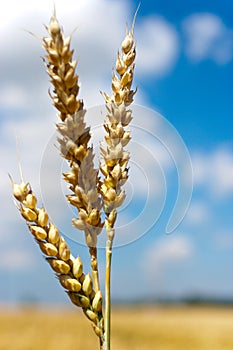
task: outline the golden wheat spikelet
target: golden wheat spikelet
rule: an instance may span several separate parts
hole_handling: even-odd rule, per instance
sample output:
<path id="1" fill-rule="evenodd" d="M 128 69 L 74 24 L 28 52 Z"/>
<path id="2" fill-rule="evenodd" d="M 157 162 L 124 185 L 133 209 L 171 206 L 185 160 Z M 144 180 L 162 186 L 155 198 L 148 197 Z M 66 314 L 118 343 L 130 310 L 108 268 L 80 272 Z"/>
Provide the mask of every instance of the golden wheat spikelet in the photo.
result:
<path id="1" fill-rule="evenodd" d="M 106 225 L 109 230 L 114 226 L 117 214 L 116 208 L 121 205 L 125 198 L 125 193 L 122 187 L 125 183 L 128 177 L 128 170 L 129 152 L 124 149 L 130 140 L 130 132 L 126 128 L 132 119 L 132 111 L 126 108 L 133 102 L 133 97 L 137 90 L 131 90 L 134 72 L 136 52 L 136 45 L 134 39 L 134 19 L 131 31 L 129 31 L 127 26 L 126 35 L 121 45 L 121 52 L 118 52 L 115 68 L 112 78 L 112 96 L 102 93 L 105 99 L 107 112 L 104 127 L 107 134 L 105 137 L 105 143 L 102 143 L 101 150 L 102 160 L 100 165 L 100 169 L 105 178 L 100 184 L 100 192 L 103 198 L 105 212 L 107 217 L 106 221 Z M 112 230 L 112 234 L 114 237 L 114 231 Z"/>
<path id="2" fill-rule="evenodd" d="M 102 230 L 101 214 L 102 202 L 97 189 L 98 177 L 98 172 L 94 167 L 94 160 L 93 148 L 87 145 L 91 137 L 90 132 L 90 128 L 86 126 L 84 119 L 86 111 L 84 108 L 83 103 L 78 97 L 79 87 L 78 80 L 78 76 L 75 71 L 76 63 L 73 59 L 73 50 L 70 49 L 70 37 L 65 37 L 64 33 L 54 13 L 50 21 L 50 25 L 46 28 L 49 34 L 49 38 L 43 38 L 43 46 L 47 53 L 45 59 L 48 74 L 54 87 L 52 97 L 53 102 L 58 111 L 58 116 L 62 122 L 57 124 L 57 130 L 61 136 L 58 140 L 60 147 L 61 154 L 68 162 L 70 166 L 70 171 L 64 173 L 64 180 L 69 183 L 69 187 L 72 193 L 67 196 L 67 201 L 78 209 L 78 216 L 72 220 L 73 226 L 85 232 L 86 242 L 90 250 L 92 271 L 94 280 L 94 287 L 96 291 L 100 290 L 98 273 L 97 254 L 97 237 Z"/>
<path id="3" fill-rule="evenodd" d="M 14 197 L 17 201 L 16 205 L 27 224 L 30 231 L 47 261 L 55 273 L 60 283 L 66 291 L 71 300 L 76 306 L 81 307 L 84 313 L 93 324 L 93 328 L 102 343 L 103 333 L 104 335 L 102 308 L 102 296 L 99 291 L 96 293 L 93 289 L 93 282 L 91 276 L 83 273 L 83 266 L 80 257 L 75 258 L 71 255 L 69 246 L 64 238 L 60 234 L 56 226 L 50 219 L 44 207 L 41 208 L 37 207 L 37 200 L 36 196 L 32 190 L 30 184 L 21 180 L 20 184 L 15 184 L 11 177 L 12 188 Z"/>

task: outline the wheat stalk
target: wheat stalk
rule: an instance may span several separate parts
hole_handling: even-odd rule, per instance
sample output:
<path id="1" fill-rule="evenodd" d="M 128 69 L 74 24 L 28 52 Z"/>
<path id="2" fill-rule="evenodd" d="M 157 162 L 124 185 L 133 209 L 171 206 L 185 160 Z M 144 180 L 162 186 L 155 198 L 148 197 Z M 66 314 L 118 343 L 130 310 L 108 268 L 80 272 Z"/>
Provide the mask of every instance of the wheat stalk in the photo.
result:
<path id="1" fill-rule="evenodd" d="M 51 82 L 54 88 L 52 98 L 54 105 L 58 111 L 58 116 L 62 122 L 57 124 L 57 130 L 61 136 L 58 140 L 59 141 L 61 154 L 69 163 L 71 170 L 64 174 L 65 181 L 69 183 L 69 187 L 73 194 L 67 196 L 69 203 L 78 208 L 78 217 L 72 220 L 73 226 L 85 232 L 86 242 L 88 246 L 91 257 L 91 264 L 95 290 L 100 291 L 97 258 L 97 237 L 101 232 L 103 225 L 101 222 L 101 210 L 102 204 L 97 189 L 98 177 L 98 173 L 93 164 L 93 148 L 87 145 L 91 137 L 90 132 L 90 128 L 85 125 L 84 118 L 86 112 L 84 108 L 83 103 L 77 96 L 79 91 L 78 76 L 75 72 L 76 61 L 72 60 L 73 52 L 70 48 L 70 36 L 66 37 L 54 13 L 50 21 L 49 27 L 46 27 L 50 37 L 48 38 L 43 38 L 43 46 L 47 53 L 45 60 L 47 67 L 47 72 L 51 79 Z"/>
<path id="2" fill-rule="evenodd" d="M 122 188 L 128 177 L 128 170 L 129 152 L 124 149 L 130 140 L 130 132 L 126 128 L 132 119 L 132 111 L 126 108 L 133 102 L 133 97 L 137 90 L 131 90 L 134 72 L 136 52 L 136 45 L 134 41 L 134 27 L 137 11 L 136 11 L 131 30 L 126 29 L 126 35 L 121 45 L 121 52 L 118 52 L 115 68 L 116 72 L 113 72 L 112 81 L 112 96 L 103 93 L 105 100 L 107 112 L 106 118 L 104 123 L 104 127 L 107 133 L 105 137 L 105 143 L 102 143 L 101 150 L 102 160 L 100 165 L 100 169 L 105 179 L 99 183 L 99 189 L 103 198 L 104 210 L 106 217 L 105 224 L 107 236 L 106 249 L 106 271 L 105 294 L 105 330 L 106 350 L 110 350 L 111 306 L 111 270 L 112 248 L 115 232 L 114 226 L 117 216 L 117 207 L 121 206 L 125 198 L 125 192 Z"/>
<path id="3" fill-rule="evenodd" d="M 93 288 L 93 282 L 90 274 L 83 274 L 83 265 L 80 257 L 75 258 L 71 255 L 69 246 L 64 238 L 60 234 L 56 226 L 50 219 L 44 207 L 38 208 L 36 195 L 32 190 L 30 184 L 21 180 L 20 184 L 16 184 L 11 177 L 14 197 L 17 201 L 16 205 L 27 224 L 30 231 L 49 264 L 54 271 L 60 283 L 66 291 L 71 300 L 76 306 L 81 307 L 84 313 L 91 322 L 95 332 L 100 339 L 101 346 L 103 343 L 104 329 L 103 325 L 102 304 L 102 295 L 100 291 L 95 292 Z"/>
<path id="4" fill-rule="evenodd" d="M 133 38 L 134 30 L 135 15 L 131 31 L 126 30 L 126 36 L 121 45 L 121 54 L 119 51 L 115 67 L 116 71 L 113 73 L 112 82 L 112 95 L 110 96 L 105 93 L 103 95 L 105 99 L 107 114 L 104 126 L 107 133 L 105 140 L 106 143 L 101 145 L 102 161 L 100 169 L 104 176 L 104 181 L 100 183 L 100 191 L 103 197 L 104 209 L 106 216 L 105 225 L 107 234 L 106 255 L 106 269 L 105 318 L 106 338 L 107 350 L 111 349 L 110 348 L 111 304 L 111 270 L 112 248 L 115 231 L 114 226 L 117 216 L 117 212 L 116 208 L 122 204 L 125 198 L 125 193 L 122 187 L 125 183 L 128 177 L 128 170 L 127 166 L 129 159 L 129 152 L 124 149 L 130 140 L 130 132 L 125 129 L 132 119 L 132 111 L 125 108 L 133 102 L 133 97 L 136 91 L 131 90 L 134 70 L 134 62 L 136 55 L 136 46 Z"/>

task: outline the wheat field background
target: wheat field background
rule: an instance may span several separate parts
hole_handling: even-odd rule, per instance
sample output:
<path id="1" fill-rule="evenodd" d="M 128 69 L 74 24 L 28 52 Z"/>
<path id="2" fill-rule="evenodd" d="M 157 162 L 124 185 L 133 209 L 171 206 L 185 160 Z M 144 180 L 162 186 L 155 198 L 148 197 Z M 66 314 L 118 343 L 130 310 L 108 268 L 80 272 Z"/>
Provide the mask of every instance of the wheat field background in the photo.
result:
<path id="1" fill-rule="evenodd" d="M 141 307 L 113 308 L 112 350 L 195 350 L 233 350 L 233 308 L 213 307 Z M 55 308 L 42 309 L 36 308 L 22 308 L 15 311 L 2 308 L 0 316 L 0 350 L 67 350 L 91 350 L 98 349 L 98 342 L 88 322 L 78 310 Z"/>

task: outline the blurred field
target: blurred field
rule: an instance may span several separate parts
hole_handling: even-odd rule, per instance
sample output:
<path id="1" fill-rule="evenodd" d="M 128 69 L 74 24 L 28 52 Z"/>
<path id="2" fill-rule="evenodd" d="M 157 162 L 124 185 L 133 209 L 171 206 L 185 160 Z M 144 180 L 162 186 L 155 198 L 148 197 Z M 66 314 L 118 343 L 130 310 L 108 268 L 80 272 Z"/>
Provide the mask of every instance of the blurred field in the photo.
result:
<path id="1" fill-rule="evenodd" d="M 129 307 L 127 308 L 115 308 L 113 312 L 112 350 L 207 350 L 233 350 L 233 308 L 191 307 Z M 16 311 L 1 309 L 0 318 L 0 350 L 91 350 L 98 349 L 98 342 L 89 324 L 82 314 L 75 309 L 71 310 L 55 308 L 45 310 L 24 308 Z"/>

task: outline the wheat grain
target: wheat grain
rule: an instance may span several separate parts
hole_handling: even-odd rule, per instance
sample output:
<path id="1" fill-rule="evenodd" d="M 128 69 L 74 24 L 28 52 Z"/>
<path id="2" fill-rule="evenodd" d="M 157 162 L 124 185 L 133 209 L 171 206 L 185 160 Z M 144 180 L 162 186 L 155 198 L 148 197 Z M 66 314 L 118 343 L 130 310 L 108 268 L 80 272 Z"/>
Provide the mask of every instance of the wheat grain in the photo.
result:
<path id="1" fill-rule="evenodd" d="M 78 217 L 72 220 L 73 226 L 85 232 L 86 242 L 89 248 L 91 259 L 92 272 L 94 280 L 94 287 L 97 292 L 100 288 L 99 283 L 97 257 L 97 237 L 102 230 L 103 224 L 101 221 L 101 199 L 97 191 L 98 173 L 94 166 L 93 160 L 94 156 L 93 152 L 93 148 L 88 146 L 90 138 L 90 128 L 86 126 L 84 119 L 86 111 L 83 106 L 83 101 L 77 98 L 79 90 L 78 77 L 75 72 L 76 62 L 72 60 L 73 52 L 70 48 L 70 37 L 65 37 L 63 32 L 55 15 L 50 19 L 50 24 L 47 30 L 50 36 L 49 38 L 43 38 L 44 47 L 48 54 L 45 57 L 48 75 L 54 88 L 52 98 L 53 102 L 59 113 L 58 116 L 62 122 L 57 124 L 57 129 L 61 136 L 58 140 L 59 141 L 61 154 L 69 163 L 71 170 L 64 174 L 65 181 L 69 183 L 69 187 L 72 193 L 67 196 L 68 202 L 78 209 Z"/>
<path id="2" fill-rule="evenodd" d="M 60 283 L 66 291 L 72 302 L 77 306 L 81 307 L 84 313 L 93 324 L 93 329 L 100 339 L 102 344 L 103 333 L 102 298 L 99 291 L 96 293 L 93 289 L 92 285 L 93 283 L 90 274 L 84 274 L 83 269 L 82 262 L 80 257 L 75 258 L 71 255 L 69 246 L 64 238 L 60 234 L 56 226 L 49 219 L 49 217 L 44 207 L 40 208 L 37 207 L 37 199 L 31 188 L 30 184 L 26 183 L 22 180 L 20 184 L 15 184 L 11 177 L 14 197 L 18 202 L 17 206 L 22 216 L 25 220 L 41 251 L 45 256 L 46 260 L 54 271 Z"/>

